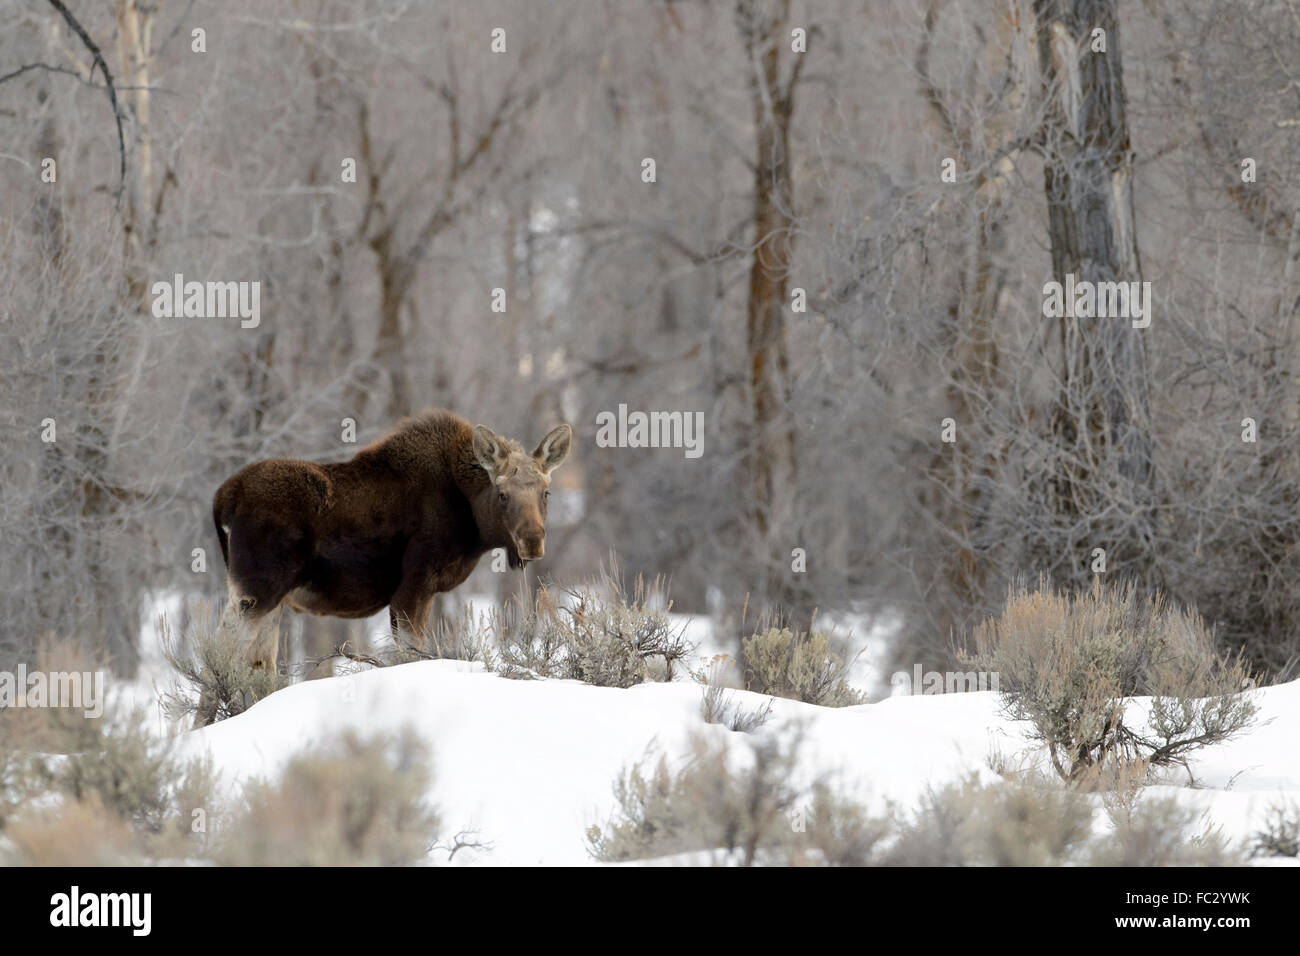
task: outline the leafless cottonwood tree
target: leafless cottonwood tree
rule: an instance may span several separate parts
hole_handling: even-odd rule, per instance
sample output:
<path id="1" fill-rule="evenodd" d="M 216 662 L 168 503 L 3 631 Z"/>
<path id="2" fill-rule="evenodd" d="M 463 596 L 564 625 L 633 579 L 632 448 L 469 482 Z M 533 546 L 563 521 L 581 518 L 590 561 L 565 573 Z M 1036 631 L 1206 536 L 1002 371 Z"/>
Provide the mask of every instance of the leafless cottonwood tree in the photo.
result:
<path id="1" fill-rule="evenodd" d="M 781 540 L 771 534 L 774 528 L 786 533 L 795 507 L 796 432 L 790 412 L 790 364 L 785 321 L 796 217 L 790 139 L 796 85 L 808 55 L 795 55 L 784 76 L 781 51 L 786 44 L 790 12 L 789 0 L 749 0 L 736 5 L 736 20 L 744 51 L 749 80 L 755 142 L 752 251 L 746 311 L 746 345 L 748 354 L 753 436 L 748 454 L 754 526 L 759 548 L 779 552 Z M 764 591 L 778 597 L 782 592 L 778 586 Z"/>
<path id="2" fill-rule="evenodd" d="M 236 467 L 266 456 L 346 458 L 342 420 L 354 420 L 359 445 L 425 404 L 444 404 L 506 432 L 532 432 L 561 418 L 578 424 L 569 526 L 557 527 L 545 570 L 558 577 L 589 572 L 614 549 L 627 574 L 669 575 L 678 610 L 853 610 L 901 621 L 898 657 L 942 665 L 953 638 L 996 605 L 1013 575 L 1048 570 L 1068 585 L 1089 582 L 1093 548 L 1105 548 L 1108 574 L 1163 587 L 1280 675 L 1300 650 L 1300 391 L 1296 56 L 1300 24 L 1285 1 L 981 0 L 662 2 L 628 5 L 297 0 L 63 6 L 99 51 L 98 60 L 56 4 L 0 3 L 0 312 L 0 517 L 0 633 L 11 656 L 47 633 L 107 645 L 128 671 L 148 590 L 217 598 L 223 587 L 207 510 L 213 489 Z M 1152 325 L 1044 317 L 1042 286 L 1063 276 L 1152 282 Z M 153 317 L 151 284 L 175 276 L 262 283 L 262 322 Z M 595 446 L 595 415 L 619 407 L 704 414 L 704 453 Z M 353 636 L 304 621 L 313 659 Z M 513 591 L 487 568 L 467 589 Z M 57 160 L 57 182 L 41 180 L 44 159 Z M 57 422 L 57 442 L 41 441 L 43 420 Z M 657 161 L 655 182 L 640 179 L 644 158 Z"/>
<path id="3" fill-rule="evenodd" d="M 1140 283 L 1142 278 L 1133 190 L 1133 154 L 1127 118 L 1120 31 L 1114 0 L 1051 0 L 1034 4 L 1043 95 L 1049 100 L 1044 131 L 1044 176 L 1053 277 L 1062 284 L 1071 273 L 1076 281 Z M 1073 317 L 1059 319 L 1062 385 L 1050 422 L 1057 450 L 1050 487 L 1052 509 L 1066 525 L 1084 532 L 1070 542 L 1069 556 L 1081 568 L 1094 546 L 1106 549 L 1108 567 L 1126 568 L 1143 561 L 1154 545 L 1153 464 L 1145 341 L 1123 317 L 1103 321 Z M 1097 30 L 1105 37 L 1105 53 L 1093 52 L 1089 43 Z"/>

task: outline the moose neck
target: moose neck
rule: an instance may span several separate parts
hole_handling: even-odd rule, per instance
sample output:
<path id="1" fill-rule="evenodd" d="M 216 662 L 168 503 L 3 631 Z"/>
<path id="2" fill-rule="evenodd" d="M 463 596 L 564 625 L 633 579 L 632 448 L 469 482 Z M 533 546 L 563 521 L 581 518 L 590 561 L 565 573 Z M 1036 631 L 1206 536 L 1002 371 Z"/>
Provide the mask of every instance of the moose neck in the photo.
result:
<path id="1" fill-rule="evenodd" d="M 502 546 L 513 556 L 514 546 L 503 523 L 497 506 L 495 489 L 489 483 L 469 501 L 478 527 L 481 546 L 488 551 Z"/>
<path id="2" fill-rule="evenodd" d="M 499 547 L 505 548 L 513 563 L 516 559 L 514 546 L 501 519 L 500 512 L 496 505 L 496 490 L 487 474 L 474 457 L 471 444 L 467 442 L 456 450 L 457 461 L 454 471 L 457 485 L 469 503 L 479 534 L 480 544 L 485 552 Z"/>

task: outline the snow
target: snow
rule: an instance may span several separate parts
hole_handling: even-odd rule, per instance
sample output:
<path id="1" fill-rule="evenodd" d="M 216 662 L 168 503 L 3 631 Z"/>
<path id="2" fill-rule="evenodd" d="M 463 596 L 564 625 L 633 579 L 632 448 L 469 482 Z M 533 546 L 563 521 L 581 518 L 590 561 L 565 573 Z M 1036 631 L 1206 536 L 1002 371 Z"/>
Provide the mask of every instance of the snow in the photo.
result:
<path id="1" fill-rule="evenodd" d="M 251 776 L 272 777 L 304 743 L 328 741 L 350 727 L 366 735 L 412 725 L 431 745 L 435 776 L 429 796 L 449 830 L 474 829 L 492 848 L 457 855 L 455 863 L 575 865 L 591 863 L 582 840 L 588 825 L 603 821 L 613 806 L 611 784 L 621 770 L 643 757 L 652 741 L 672 760 L 686 758 L 692 732 L 744 738 L 700 717 L 701 687 L 689 682 L 640 685 L 623 691 L 561 680 L 511 681 L 464 662 L 433 660 L 294 685 L 261 701 L 244 714 L 186 735 L 185 747 L 210 753 L 230 786 Z M 1004 718 L 994 692 L 889 698 L 879 703 L 835 710 L 777 699 L 769 729 L 795 718 L 803 724 L 800 775 L 830 772 L 850 791 L 879 810 L 887 799 L 909 807 L 930 786 L 941 786 L 973 773 L 991 782 L 999 779 L 988 766 L 994 751 L 1012 758 L 1030 748 L 1022 725 Z M 1202 751 L 1191 764 L 1201 790 L 1174 783 L 1147 788 L 1146 795 L 1169 794 L 1201 810 L 1231 838 L 1249 840 L 1274 801 L 1300 797 L 1300 752 L 1287 744 L 1300 717 L 1300 682 L 1255 691 L 1266 724 L 1237 739 Z M 736 701 L 747 708 L 765 703 L 760 695 L 736 692 Z"/>
<path id="2" fill-rule="evenodd" d="M 566 680 L 511 680 L 487 671 L 478 662 L 426 661 L 297 683 L 259 702 L 242 715 L 182 735 L 181 746 L 193 754 L 209 752 L 230 792 L 250 777 L 273 778 L 303 746 L 326 744 L 350 728 L 367 735 L 413 727 L 430 746 L 434 773 L 428 799 L 439 809 L 446 836 L 470 828 L 490 848 L 458 852 L 453 863 L 499 865 L 592 865 L 583 838 L 589 825 L 604 822 L 614 805 L 612 784 L 619 773 L 647 755 L 652 745 L 674 763 L 687 759 L 693 734 L 731 739 L 737 759 L 744 759 L 746 736 L 703 721 L 700 705 L 703 688 L 688 678 L 624 689 L 602 688 Z M 802 738 L 797 778 L 828 775 L 877 812 L 888 802 L 913 808 L 924 791 L 971 776 L 996 784 L 995 757 L 1019 768 L 1043 757 L 1026 735 L 1027 724 L 1008 719 L 993 691 L 888 697 L 878 702 L 835 710 L 778 698 L 763 734 L 800 725 Z M 1234 739 L 1193 753 L 1190 763 L 1195 785 L 1177 768 L 1143 791 L 1144 799 L 1168 795 L 1205 813 L 1205 823 L 1220 827 L 1225 836 L 1248 844 L 1272 806 L 1300 802 L 1300 749 L 1293 746 L 1300 723 L 1299 681 L 1251 691 L 1260 711 L 1255 727 Z M 180 599 L 160 596 L 143 631 L 141 680 L 116 690 L 118 701 L 147 703 L 157 712 L 157 692 L 172 681 L 157 649 L 157 613 L 177 614 Z M 708 618 L 672 615 L 699 646 L 692 668 L 733 649 L 717 641 Z M 890 628 L 863 621 L 852 627 L 869 653 L 885 640 Z M 747 710 L 763 707 L 768 697 L 732 690 L 734 704 Z M 1132 718 L 1145 713 L 1146 700 L 1131 700 Z M 490 597 L 475 595 L 475 608 L 490 606 Z M 690 855 L 656 863 L 700 862 Z M 176 733 L 158 714 L 159 731 Z"/>

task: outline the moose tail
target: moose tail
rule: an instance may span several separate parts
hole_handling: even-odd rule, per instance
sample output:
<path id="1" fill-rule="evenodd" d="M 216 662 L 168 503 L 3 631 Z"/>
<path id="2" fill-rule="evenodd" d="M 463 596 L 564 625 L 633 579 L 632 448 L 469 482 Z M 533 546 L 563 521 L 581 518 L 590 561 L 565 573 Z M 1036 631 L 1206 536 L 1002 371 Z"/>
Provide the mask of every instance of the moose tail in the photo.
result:
<path id="1" fill-rule="evenodd" d="M 224 562 L 229 568 L 229 555 L 228 536 L 223 518 L 225 510 L 225 501 L 222 493 L 226 488 L 219 489 L 213 500 L 213 519 Z"/>

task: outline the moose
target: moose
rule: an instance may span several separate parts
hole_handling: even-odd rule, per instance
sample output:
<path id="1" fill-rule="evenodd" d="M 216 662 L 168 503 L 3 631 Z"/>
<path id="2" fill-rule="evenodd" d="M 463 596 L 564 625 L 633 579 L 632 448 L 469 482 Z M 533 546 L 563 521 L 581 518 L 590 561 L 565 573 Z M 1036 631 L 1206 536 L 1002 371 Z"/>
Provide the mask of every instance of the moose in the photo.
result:
<path id="1" fill-rule="evenodd" d="M 218 626 L 240 637 L 252 667 L 276 669 L 279 615 L 284 604 L 299 612 L 348 618 L 367 617 L 389 607 L 392 632 L 424 636 L 433 598 L 462 584 L 486 552 L 502 547 L 513 569 L 543 557 L 550 475 L 569 455 L 573 430 L 565 423 L 549 431 L 530 455 L 520 444 L 446 410 L 433 410 L 402 421 L 389 435 L 360 450 L 351 460 L 329 464 L 276 458 L 249 464 L 222 484 L 213 498 L 213 518 L 227 572 L 229 597 Z"/>

